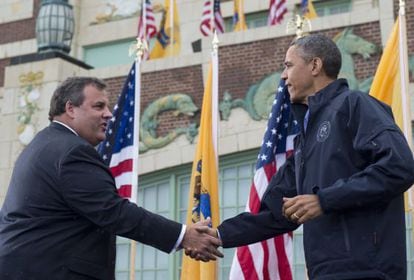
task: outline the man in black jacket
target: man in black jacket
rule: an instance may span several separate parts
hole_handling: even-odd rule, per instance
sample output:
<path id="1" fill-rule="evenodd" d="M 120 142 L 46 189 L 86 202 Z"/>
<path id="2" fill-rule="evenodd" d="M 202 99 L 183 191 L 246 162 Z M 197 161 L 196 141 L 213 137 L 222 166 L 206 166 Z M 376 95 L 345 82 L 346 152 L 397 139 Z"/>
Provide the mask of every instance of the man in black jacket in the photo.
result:
<path id="1" fill-rule="evenodd" d="M 262 200 L 261 211 L 256 215 L 244 213 L 225 221 L 217 228 L 224 247 L 235 247 L 254 243 L 295 229 L 303 223 L 304 247 L 308 275 L 311 280 L 372 279 L 406 280 L 406 254 L 404 200 L 403 193 L 414 183 L 414 164 L 413 155 L 404 136 L 394 122 L 390 108 L 367 94 L 349 90 L 346 80 L 337 78 L 341 65 L 341 54 L 333 41 L 323 35 L 312 35 L 294 40 L 287 52 L 282 76 L 288 87 L 292 104 L 292 110 L 301 125 L 301 133 L 296 137 L 294 154 L 272 179 Z M 197 251 L 185 251 L 193 257 L 197 257 Z M 209 229 L 211 235 L 217 233 Z"/>
<path id="2" fill-rule="evenodd" d="M 49 117 L 52 122 L 50 126 L 39 132 L 33 140 L 22 152 L 16 162 L 6 198 L 0 213 L 0 279 L 14 280 L 75 279 L 90 279 L 113 280 L 115 264 L 115 239 L 116 235 L 134 239 L 168 253 L 174 251 L 180 247 L 195 248 L 202 253 L 201 260 L 206 261 L 212 260 L 222 254 L 215 248 L 220 244 L 219 240 L 196 230 L 204 227 L 200 224 L 187 227 L 141 208 L 118 195 L 113 177 L 94 147 L 105 138 L 105 130 L 108 122 L 112 115 L 108 108 L 108 100 L 103 81 L 94 78 L 74 77 L 67 80 L 58 87 L 52 96 Z"/>

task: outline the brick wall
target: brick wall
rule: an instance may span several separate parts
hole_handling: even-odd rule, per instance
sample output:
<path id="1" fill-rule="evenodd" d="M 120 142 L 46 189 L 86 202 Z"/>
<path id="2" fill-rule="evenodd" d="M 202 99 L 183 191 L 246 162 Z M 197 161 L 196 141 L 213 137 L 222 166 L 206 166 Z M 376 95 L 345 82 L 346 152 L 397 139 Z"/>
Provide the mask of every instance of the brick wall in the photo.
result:
<path id="1" fill-rule="evenodd" d="M 284 56 L 293 36 L 272 39 L 238 45 L 226 46 L 219 49 L 219 74 L 220 80 L 219 87 L 220 101 L 225 91 L 229 91 L 234 98 L 244 98 L 249 87 L 264 77 L 276 71 L 281 71 L 283 67 Z M 141 113 L 153 101 L 159 97 L 174 93 L 183 93 L 192 96 L 194 102 L 201 110 L 203 89 L 201 65 L 143 74 L 142 80 Z M 158 132 L 160 136 L 174 128 L 186 126 L 191 122 L 199 121 L 199 112 L 194 119 L 186 116 L 174 117 L 171 112 L 165 112 L 158 117 L 159 123 Z M 355 55 L 354 59 L 356 75 L 359 80 L 374 75 L 380 55 L 376 54 L 367 59 L 363 59 L 360 55 Z M 378 22 L 353 26 L 353 33 L 377 45 L 381 42 Z M 113 107 L 122 88 L 125 76 L 105 80 L 108 84 L 111 95 L 110 101 Z M 342 28 L 328 30 L 323 33 L 332 38 L 344 29 Z"/>
<path id="2" fill-rule="evenodd" d="M 203 81 L 201 64 L 198 66 L 194 66 L 149 73 L 145 73 L 142 75 L 141 102 L 141 114 L 148 105 L 160 97 L 176 93 L 186 94 L 192 97 L 194 103 L 201 109 L 203 90 Z M 178 117 L 174 116 L 172 111 L 167 111 L 158 116 L 159 123 L 157 132 L 159 136 L 162 136 L 173 129 L 179 127 L 186 127 L 193 122 L 199 122 L 199 111 L 196 115 L 195 119 L 192 117 L 180 115 Z M 118 96 L 122 89 L 126 77 L 117 77 L 106 80 L 110 94 L 110 100 L 111 106 L 112 108 L 117 101 Z"/>
<path id="3" fill-rule="evenodd" d="M 33 16 L 32 18 L 0 24 L 0 44 L 4 44 L 14 42 L 35 38 L 35 30 L 36 20 L 40 5 L 41 0 L 33 0 Z M 4 87 L 4 81 L 5 67 L 10 65 L 10 58 L 0 60 L 0 87 Z"/>
<path id="4" fill-rule="evenodd" d="M 0 44 L 2 44 L 19 41 L 35 38 L 35 31 L 36 19 L 40 6 L 40 0 L 34 0 L 33 5 L 34 5 L 33 10 L 33 18 L 27 19 L 0 24 L 0 34 L 2 34 L 0 37 Z"/>

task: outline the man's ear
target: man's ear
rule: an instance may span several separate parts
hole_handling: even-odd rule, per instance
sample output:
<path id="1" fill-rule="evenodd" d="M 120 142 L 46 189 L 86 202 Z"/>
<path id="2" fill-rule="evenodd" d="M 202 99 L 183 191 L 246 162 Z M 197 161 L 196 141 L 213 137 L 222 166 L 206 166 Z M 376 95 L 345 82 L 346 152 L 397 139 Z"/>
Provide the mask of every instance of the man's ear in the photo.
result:
<path id="1" fill-rule="evenodd" d="M 73 105 L 71 101 L 68 100 L 65 105 L 65 111 L 68 116 L 73 119 L 74 117 L 74 110 L 75 106 Z"/>
<path id="2" fill-rule="evenodd" d="M 313 58 L 312 65 L 312 74 L 316 76 L 316 75 L 320 74 L 323 70 L 323 64 L 322 60 L 318 57 L 314 57 L 316 58 Z"/>

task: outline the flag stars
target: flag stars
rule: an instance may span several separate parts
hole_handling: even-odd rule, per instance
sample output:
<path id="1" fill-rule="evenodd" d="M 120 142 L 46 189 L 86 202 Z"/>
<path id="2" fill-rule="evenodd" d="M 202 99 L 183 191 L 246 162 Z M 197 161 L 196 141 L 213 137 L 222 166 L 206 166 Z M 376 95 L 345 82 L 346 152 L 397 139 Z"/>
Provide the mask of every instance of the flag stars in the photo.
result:
<path id="1" fill-rule="evenodd" d="M 127 136 L 128 139 L 130 139 L 132 135 L 131 133 L 128 133 Z"/>
<path id="2" fill-rule="evenodd" d="M 109 141 L 108 140 L 105 144 L 106 147 L 109 147 L 110 145 Z"/>
<path id="3" fill-rule="evenodd" d="M 271 146 L 272 148 L 272 142 L 271 141 L 267 141 L 266 144 L 266 146 L 270 148 Z"/>
<path id="4" fill-rule="evenodd" d="M 102 158 L 104 159 L 102 160 L 107 160 L 108 158 L 108 157 L 105 153 Z"/>
<path id="5" fill-rule="evenodd" d="M 108 132 L 109 136 L 110 135 L 113 133 L 112 129 L 109 129 Z"/>
<path id="6" fill-rule="evenodd" d="M 282 135 L 280 134 L 277 135 L 277 136 L 280 141 L 282 139 Z"/>
<path id="7" fill-rule="evenodd" d="M 283 87 L 281 85 L 280 87 L 279 85 L 278 90 L 279 93 L 283 91 Z"/>
<path id="8" fill-rule="evenodd" d="M 271 131 L 272 135 L 276 134 L 276 132 L 277 132 L 275 128 L 274 127 Z"/>
<path id="9" fill-rule="evenodd" d="M 262 161 L 263 161 L 267 160 L 267 156 L 264 154 L 262 154 L 261 157 Z"/>
<path id="10" fill-rule="evenodd" d="M 129 120 L 129 122 L 132 122 L 133 121 L 133 117 L 130 117 Z"/>
<path id="11" fill-rule="evenodd" d="M 116 118 L 114 115 L 111 119 L 111 122 L 115 122 Z"/>

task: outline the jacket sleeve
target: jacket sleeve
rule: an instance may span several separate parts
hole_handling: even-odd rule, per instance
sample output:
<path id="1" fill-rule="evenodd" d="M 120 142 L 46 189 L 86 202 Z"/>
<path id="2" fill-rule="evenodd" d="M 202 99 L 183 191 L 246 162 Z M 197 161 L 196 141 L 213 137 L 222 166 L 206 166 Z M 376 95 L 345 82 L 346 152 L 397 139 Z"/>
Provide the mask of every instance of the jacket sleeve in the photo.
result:
<path id="1" fill-rule="evenodd" d="M 360 171 L 355 173 L 348 178 L 343 178 L 338 180 L 331 186 L 321 189 L 318 193 L 322 209 L 326 213 L 342 211 L 353 208 L 379 206 L 384 205 L 407 190 L 414 183 L 414 164 L 413 155 L 408 145 L 404 136 L 398 128 L 391 117 L 389 108 L 385 107 L 374 100 L 369 100 L 363 103 L 359 102 L 353 106 L 354 110 L 350 117 L 348 126 L 353 138 L 353 146 L 355 151 L 361 155 L 367 163 Z"/>
<path id="2" fill-rule="evenodd" d="M 294 165 L 292 155 L 281 168 L 272 178 L 262 199 L 260 211 L 256 213 L 245 212 L 224 221 L 218 226 L 218 229 L 224 248 L 237 247 L 254 243 L 274 237 L 281 234 L 295 230 L 299 225 L 291 222 L 285 218 L 282 214 L 283 197 L 292 197 L 296 195 L 296 190 L 293 171 Z"/>
<path id="3" fill-rule="evenodd" d="M 165 252 L 171 252 L 181 232 L 182 225 L 156 214 L 150 212 L 140 207 L 126 199 L 121 198 L 117 193 L 114 180 L 109 171 L 100 159 L 99 155 L 91 146 L 85 145 L 78 145 L 69 152 L 60 163 L 59 170 L 60 180 L 59 185 L 64 199 L 72 210 L 96 226 L 111 233 L 133 239 L 161 250 Z"/>

